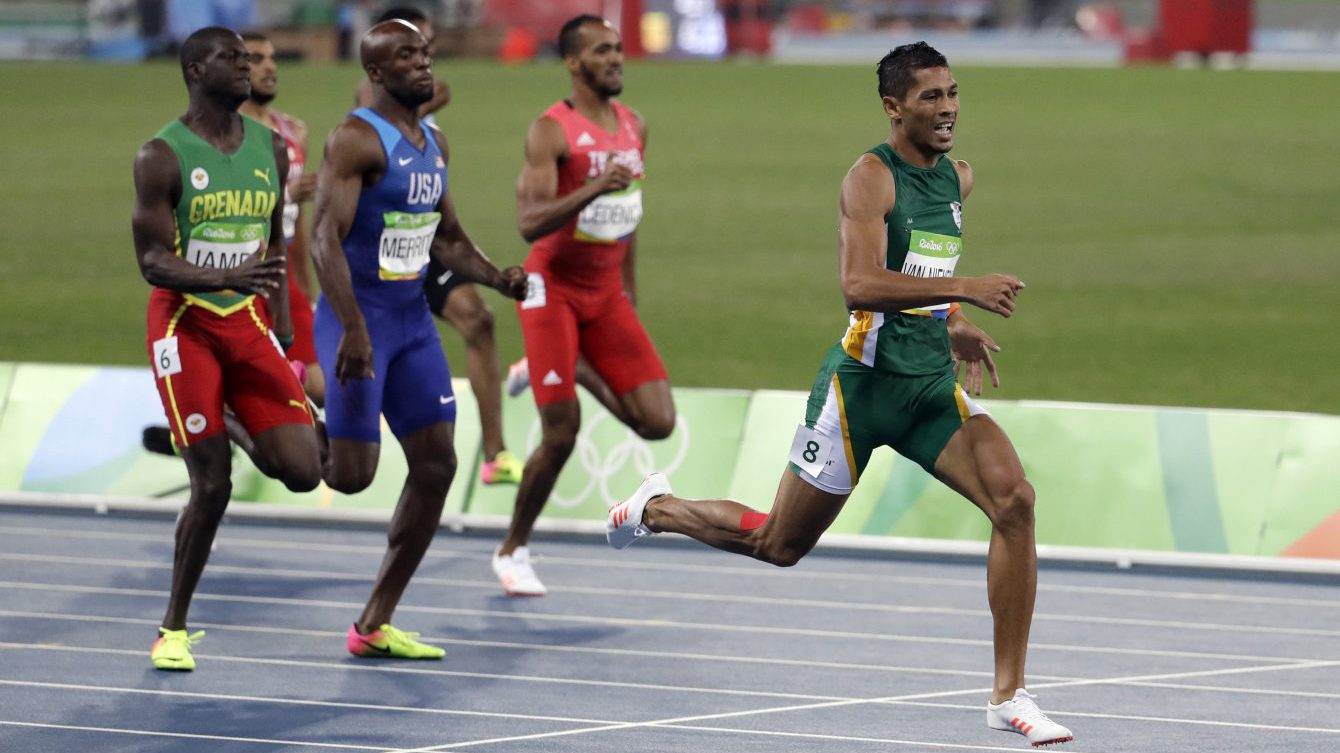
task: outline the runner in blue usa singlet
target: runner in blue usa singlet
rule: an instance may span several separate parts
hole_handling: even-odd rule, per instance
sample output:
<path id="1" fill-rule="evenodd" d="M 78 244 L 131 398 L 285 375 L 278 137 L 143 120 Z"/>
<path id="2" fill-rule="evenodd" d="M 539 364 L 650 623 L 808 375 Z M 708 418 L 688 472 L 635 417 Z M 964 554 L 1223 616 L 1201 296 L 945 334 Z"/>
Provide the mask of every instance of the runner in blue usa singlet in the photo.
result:
<path id="1" fill-rule="evenodd" d="M 447 169 L 430 124 L 419 122 L 426 137 L 422 150 L 410 143 L 395 126 L 367 107 L 351 113 L 376 129 L 386 156 L 386 171 L 377 183 L 362 190 L 353 223 L 342 245 L 354 290 L 373 345 L 373 376 L 369 379 L 330 380 L 326 402 L 326 423 L 329 438 L 379 442 L 381 414 L 397 438 L 436 422 L 454 422 L 456 411 L 449 370 L 422 288 L 434 235 L 442 215 L 436 210 L 447 187 Z M 335 375 L 336 353 L 344 331 L 323 294 L 316 313 L 315 340 L 321 365 L 326 374 Z"/>

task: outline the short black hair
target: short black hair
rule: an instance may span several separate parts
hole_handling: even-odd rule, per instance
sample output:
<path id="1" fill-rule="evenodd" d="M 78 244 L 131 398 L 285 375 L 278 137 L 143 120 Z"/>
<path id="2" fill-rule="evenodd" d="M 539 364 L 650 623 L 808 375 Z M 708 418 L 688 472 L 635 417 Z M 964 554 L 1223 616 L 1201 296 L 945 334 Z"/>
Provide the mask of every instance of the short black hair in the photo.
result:
<path id="1" fill-rule="evenodd" d="M 183 76 L 189 86 L 189 81 L 186 77 L 188 68 L 191 64 L 203 62 L 213 50 L 219 41 L 226 39 L 230 40 L 238 36 L 237 32 L 229 28 L 218 26 L 211 26 L 202 28 L 194 32 L 182 43 L 179 53 L 179 59 Z"/>
<path id="2" fill-rule="evenodd" d="M 877 65 L 878 85 L 880 97 L 890 96 L 900 100 L 915 82 L 917 71 L 930 68 L 948 67 L 948 62 L 944 55 L 923 41 L 898 46 L 884 56 Z"/>
<path id="3" fill-rule="evenodd" d="M 561 58 L 577 54 L 581 49 L 580 30 L 582 26 L 591 23 L 607 25 L 607 20 L 602 17 L 591 14 L 582 14 L 571 19 L 562 26 L 557 39 L 558 43 L 558 51 Z"/>
<path id="4" fill-rule="evenodd" d="M 244 42 L 266 42 L 270 41 L 267 35 L 259 31 L 249 30 L 241 33 L 240 35 Z"/>
<path id="5" fill-rule="evenodd" d="M 400 20 L 405 21 L 417 26 L 422 22 L 429 20 L 427 15 L 418 7 L 407 5 L 389 7 L 376 19 L 375 23 L 382 23 L 387 21 Z"/>

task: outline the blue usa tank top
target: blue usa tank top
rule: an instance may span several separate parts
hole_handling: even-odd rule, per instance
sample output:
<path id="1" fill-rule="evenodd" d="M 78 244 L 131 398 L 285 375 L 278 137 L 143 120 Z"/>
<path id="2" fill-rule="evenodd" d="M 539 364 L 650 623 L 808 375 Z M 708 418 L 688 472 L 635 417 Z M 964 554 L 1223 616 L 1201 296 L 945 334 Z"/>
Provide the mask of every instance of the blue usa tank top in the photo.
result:
<path id="1" fill-rule="evenodd" d="M 397 127 L 369 108 L 358 108 L 352 115 L 372 125 L 378 134 L 386 156 L 386 171 L 378 182 L 362 190 L 353 223 L 343 245 L 350 270 L 354 291 L 360 303 L 398 307 L 414 303 L 423 297 L 422 278 L 429 260 L 430 250 L 441 215 L 437 210 L 441 199 L 447 189 L 447 168 L 434 134 L 436 129 L 425 121 L 419 121 L 425 137 L 424 148 L 416 148 Z"/>

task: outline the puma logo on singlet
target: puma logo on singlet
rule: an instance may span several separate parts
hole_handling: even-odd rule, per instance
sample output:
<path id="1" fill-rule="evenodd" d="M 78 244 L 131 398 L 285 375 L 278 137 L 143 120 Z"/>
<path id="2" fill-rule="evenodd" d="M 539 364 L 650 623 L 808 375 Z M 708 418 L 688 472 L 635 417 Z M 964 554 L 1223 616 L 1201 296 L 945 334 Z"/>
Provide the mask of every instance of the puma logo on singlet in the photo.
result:
<path id="1" fill-rule="evenodd" d="M 262 179 L 269 187 L 271 184 L 270 176 L 269 174 L 271 169 L 267 168 L 263 171 L 257 167 L 254 171 L 254 175 Z"/>

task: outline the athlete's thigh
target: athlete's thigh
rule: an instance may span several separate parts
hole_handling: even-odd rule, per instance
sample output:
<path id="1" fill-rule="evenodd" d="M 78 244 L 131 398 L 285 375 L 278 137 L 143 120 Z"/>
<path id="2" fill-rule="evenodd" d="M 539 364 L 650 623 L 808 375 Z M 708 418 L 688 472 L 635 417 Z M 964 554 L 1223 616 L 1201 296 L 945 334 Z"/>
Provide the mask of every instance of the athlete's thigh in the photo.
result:
<path id="1" fill-rule="evenodd" d="M 1015 448 L 1004 431 L 989 415 L 979 414 L 969 418 L 949 440 L 935 462 L 933 474 L 941 481 L 980 507 L 988 506 L 991 500 L 1008 494 L 1025 480 L 1025 473 Z"/>
<path id="2" fill-rule="evenodd" d="M 654 425 L 672 431 L 676 420 L 672 390 L 668 379 L 660 379 L 639 384 L 617 397 L 626 415 L 630 417 L 635 425 L 647 426 Z"/>
<path id="3" fill-rule="evenodd" d="M 449 422 L 438 422 L 426 425 L 399 437 L 411 474 L 421 468 L 427 468 L 454 458 L 454 424 Z"/>
<path id="4" fill-rule="evenodd" d="M 840 346 L 835 346 L 828 353 L 817 375 L 808 399 L 804 423 L 797 428 L 789 458 L 792 469 L 809 483 L 830 494 L 842 496 L 851 493 L 879 440 L 868 430 L 874 422 L 867 397 L 873 389 L 867 369 L 843 369 L 848 359 Z"/>
<path id="5" fill-rule="evenodd" d="M 762 534 L 764 538 L 785 544 L 789 548 L 808 552 L 831 525 L 844 506 L 849 494 L 836 494 L 820 488 L 804 477 L 798 474 L 793 467 L 784 471 L 778 486 L 778 490 Z"/>
<path id="6" fill-rule="evenodd" d="M 380 427 L 385 373 L 393 351 L 398 344 L 393 327 L 378 310 L 369 308 L 363 312 L 373 347 L 373 377 L 369 379 L 352 378 L 342 381 L 335 378 L 335 363 L 343 329 L 325 299 L 318 304 L 314 329 L 317 353 L 323 373 L 327 375 L 325 401 L 325 418 L 327 434 L 331 440 L 348 440 L 367 443 L 379 443 L 381 435 Z"/>
<path id="7" fill-rule="evenodd" d="M 900 411 L 912 418 L 911 423 L 892 437 L 889 443 L 898 453 L 919 464 L 929 473 L 935 474 L 938 460 L 951 440 L 973 416 L 989 414 L 959 386 L 953 371 L 947 370 L 943 373 L 921 377 L 898 377 L 899 388 L 890 409 Z"/>
<path id="8" fill-rule="evenodd" d="M 445 300 L 445 305 L 440 310 L 443 317 L 456 329 L 464 334 L 479 318 L 487 314 L 487 305 L 476 286 L 467 282 L 463 282 L 454 286 L 449 290 Z"/>
<path id="9" fill-rule="evenodd" d="M 248 327 L 242 319 L 237 321 L 238 326 L 230 327 L 224 347 L 230 355 L 224 366 L 225 398 L 251 437 L 256 437 L 272 428 L 289 425 L 312 426 L 313 422 L 302 386 L 282 353 L 270 337 L 260 326 Z"/>
<path id="10" fill-rule="evenodd" d="M 638 386 L 649 382 L 668 379 L 666 369 L 629 299 L 620 292 L 610 296 L 596 312 L 582 318 L 579 331 L 581 353 L 616 395 L 625 395 Z"/>
<path id="11" fill-rule="evenodd" d="M 527 299 L 517 304 L 519 321 L 522 331 L 531 380 L 531 388 L 537 405 L 542 406 L 576 398 L 575 375 L 578 352 L 578 327 L 576 314 L 560 291 L 540 283 L 537 291 L 537 279 L 544 280 L 538 273 L 531 273 L 530 278 L 531 289 Z"/>
<path id="12" fill-rule="evenodd" d="M 456 291 L 463 286 L 472 288 L 467 280 L 441 263 L 436 257 L 430 256 L 429 264 L 425 271 L 423 284 L 425 296 L 431 311 L 451 321 L 451 300 L 459 296 Z"/>
<path id="13" fill-rule="evenodd" d="M 294 340 L 287 352 L 288 357 L 309 365 L 317 363 L 317 356 L 313 337 L 314 317 L 310 302 L 292 277 L 290 276 L 290 314 Z"/>
<path id="14" fill-rule="evenodd" d="M 422 428 L 437 423 L 454 423 L 456 418 L 456 403 L 447 362 L 435 326 L 425 309 L 421 315 L 407 314 L 405 320 L 409 339 L 391 358 L 385 369 L 383 378 L 385 386 L 382 403 L 382 412 L 391 431 L 401 440 Z"/>
<path id="15" fill-rule="evenodd" d="M 179 448 L 185 448 L 225 431 L 223 418 L 224 398 L 222 371 L 214 351 L 211 337 L 198 322 L 203 312 L 187 310 L 176 316 L 168 312 L 159 312 L 151 301 L 146 344 L 156 378 L 156 385 L 174 440 Z"/>

